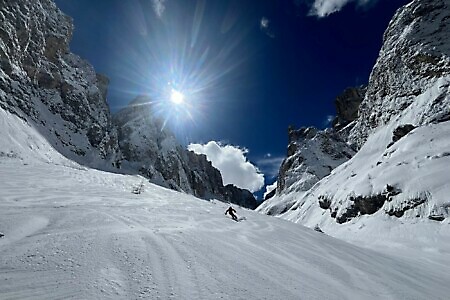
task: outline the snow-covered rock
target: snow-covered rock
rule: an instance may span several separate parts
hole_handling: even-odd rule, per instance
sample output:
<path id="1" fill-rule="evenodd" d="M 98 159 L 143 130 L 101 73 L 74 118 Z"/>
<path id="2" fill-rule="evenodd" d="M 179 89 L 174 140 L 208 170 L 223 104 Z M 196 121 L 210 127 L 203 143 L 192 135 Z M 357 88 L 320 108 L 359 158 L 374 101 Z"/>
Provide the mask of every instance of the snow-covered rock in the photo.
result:
<path id="1" fill-rule="evenodd" d="M 26 120 L 36 128 L 56 149 L 69 158 L 87 165 L 105 168 L 115 164 L 118 148 L 117 135 L 112 125 L 108 106 L 106 102 L 106 88 L 109 81 L 104 76 L 97 74 L 89 63 L 69 51 L 69 44 L 73 29 L 72 19 L 61 12 L 51 0 L 24 0 L 22 1 L 2 1 L 0 12 L 0 106 Z"/>
<path id="2" fill-rule="evenodd" d="M 275 189 L 265 195 L 264 200 L 268 200 L 277 195 L 279 196 L 269 201 L 264 202 L 258 207 L 259 211 L 272 215 L 277 215 L 286 211 L 295 204 L 298 193 L 302 193 L 307 191 L 320 180 L 329 174 L 335 168 L 349 159 L 355 154 L 355 150 L 346 143 L 346 139 L 358 116 L 358 108 L 364 97 L 367 87 L 363 85 L 358 87 L 351 87 L 344 90 L 335 100 L 337 115 L 333 121 L 333 129 L 319 130 L 313 127 L 304 127 L 297 130 L 289 127 L 288 134 L 289 143 L 287 151 L 287 157 L 282 163 L 278 176 Z M 293 199 L 290 195 L 296 195 Z"/>
<path id="3" fill-rule="evenodd" d="M 287 152 L 287 157 L 282 163 L 278 176 L 276 192 L 277 197 L 273 197 L 268 201 L 263 202 L 258 209 L 268 214 L 275 215 L 286 211 L 295 203 L 288 201 L 280 206 L 276 200 L 292 193 L 302 193 L 307 191 L 312 187 L 320 180 L 329 174 L 333 169 L 349 159 L 354 155 L 354 150 L 347 145 L 334 130 L 328 130 L 320 131 L 313 127 L 295 129 L 290 128 L 289 133 L 289 144 Z"/>
<path id="4" fill-rule="evenodd" d="M 363 215 L 373 215 L 381 218 L 385 215 L 390 217 L 407 219 L 414 223 L 414 218 L 427 218 L 433 220 L 442 220 L 448 217 L 450 202 L 447 197 L 450 192 L 450 185 L 447 174 L 450 166 L 450 141 L 448 134 L 450 127 L 450 121 L 422 126 L 412 131 L 390 147 L 386 147 L 392 140 L 389 129 L 382 127 L 376 133 L 371 135 L 359 152 L 348 162 L 335 169 L 330 176 L 326 177 L 296 201 L 290 212 L 286 213 L 286 218 L 313 226 L 319 223 L 327 223 L 331 219 L 335 219 L 337 223 L 344 223 Z"/>
<path id="5" fill-rule="evenodd" d="M 384 43 L 370 77 L 367 92 L 359 110 L 359 117 L 350 134 L 350 140 L 360 147 L 375 129 L 392 121 L 400 124 L 409 123 L 418 126 L 441 121 L 450 120 L 450 101 L 448 95 L 448 85 L 450 70 L 450 0 L 415 0 L 398 10 L 389 25 L 384 35 Z M 425 94 L 428 98 L 415 108 L 412 115 L 404 112 L 408 107 L 422 100 Z"/>
<path id="6" fill-rule="evenodd" d="M 348 143 L 359 150 L 353 158 L 339 166 L 309 189 L 297 190 L 275 196 L 259 208 L 261 212 L 274 214 L 311 227 L 318 225 L 326 231 L 333 231 L 336 224 L 349 222 L 357 224 L 361 216 L 368 215 L 380 220 L 401 218 L 412 224 L 418 219 L 427 222 L 442 221 L 449 216 L 450 183 L 446 174 L 450 168 L 450 76 L 450 0 L 415 0 L 397 11 L 384 36 L 384 44 L 370 78 L 365 97 L 359 108 L 358 118 L 340 130 L 340 136 L 346 137 L 349 130 Z M 293 185 L 302 185 L 304 172 L 301 176 L 294 173 L 296 166 L 288 168 L 286 174 Z M 305 148 L 309 142 L 305 140 L 300 148 Z"/>

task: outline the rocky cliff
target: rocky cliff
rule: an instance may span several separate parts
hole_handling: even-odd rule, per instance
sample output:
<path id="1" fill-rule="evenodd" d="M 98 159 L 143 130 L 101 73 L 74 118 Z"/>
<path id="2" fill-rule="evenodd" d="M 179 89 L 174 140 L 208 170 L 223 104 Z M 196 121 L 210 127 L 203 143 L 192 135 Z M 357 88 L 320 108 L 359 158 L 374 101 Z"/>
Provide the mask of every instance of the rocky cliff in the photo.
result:
<path id="1" fill-rule="evenodd" d="M 285 218 L 312 227 L 318 225 L 330 229 L 337 223 L 358 222 L 365 216 L 381 219 L 390 218 L 401 218 L 413 223 L 415 219 L 427 219 L 431 222 L 446 220 L 449 214 L 450 203 L 447 198 L 450 190 L 446 173 L 450 166 L 449 146 L 450 110 L 450 0 L 415 0 L 397 11 L 384 35 L 384 43 L 370 77 L 366 93 L 358 109 L 357 118 L 347 123 L 347 127 L 335 126 L 341 137 L 358 152 L 348 161 L 340 165 L 307 191 L 282 193 L 272 198 L 258 209 L 265 213 L 280 215 Z M 307 172 L 295 173 L 296 165 L 286 171 L 281 168 L 280 175 L 289 174 L 288 180 L 301 183 Z M 306 139 L 289 157 L 300 156 L 309 143 Z M 337 120 L 342 120 L 344 116 L 338 116 Z"/>
<path id="2" fill-rule="evenodd" d="M 335 99 L 335 104 L 337 115 L 333 122 L 333 128 L 337 131 L 341 131 L 347 126 L 355 121 L 358 117 L 358 113 L 360 105 L 364 98 L 367 91 L 367 86 L 361 86 L 359 87 L 350 87 L 344 90 L 344 92 Z M 350 130 L 352 126 L 351 126 L 344 131 Z"/>
<path id="3" fill-rule="evenodd" d="M 449 39 L 450 25 L 450 0 L 415 0 L 398 11 L 391 21 L 384 35 L 384 42 L 377 61 L 373 69 L 370 77 L 366 95 L 359 110 L 359 117 L 350 135 L 350 140 L 360 148 L 376 128 L 387 124 L 394 119 L 405 118 L 405 110 L 410 107 L 416 115 L 413 119 L 406 120 L 418 126 L 442 121 L 450 120 L 450 107 L 448 101 L 448 76 L 450 72 L 450 43 Z M 428 94 L 426 103 L 418 103 L 422 98 L 418 96 Z M 416 110 L 413 106 L 419 106 Z"/>
<path id="4" fill-rule="evenodd" d="M 256 207 L 256 200 L 251 193 L 231 185 L 224 186 L 220 172 L 207 159 L 205 155 L 200 155 L 186 149 L 178 143 L 173 133 L 164 127 L 164 121 L 155 115 L 151 98 L 147 96 L 139 96 L 126 107 L 115 114 L 112 122 L 117 126 L 119 137 L 119 145 L 122 152 L 121 167 L 125 170 L 138 170 L 140 174 L 150 179 L 151 182 L 173 189 L 185 192 L 201 198 L 215 198 L 244 206 L 252 209 Z"/>
<path id="5" fill-rule="evenodd" d="M 117 135 L 112 125 L 106 98 L 107 78 L 95 72 L 90 64 L 68 50 L 73 28 L 72 20 L 61 12 L 52 1 L 48 0 L 30 1 L 32 0 L 8 1 L 1 0 L 0 5 L 0 106 L 9 111 L 32 123 L 49 141 L 60 152 L 73 160 L 96 167 L 115 164 L 118 148 Z"/>
<path id="6" fill-rule="evenodd" d="M 204 155 L 200 156 L 186 150 L 177 142 L 174 136 L 164 125 L 163 121 L 155 117 L 152 112 L 152 102 L 149 97 L 141 96 L 132 101 L 128 106 L 116 113 L 113 119 L 118 128 L 120 145 L 123 155 L 123 168 L 139 169 L 140 173 L 151 179 L 152 182 L 174 189 L 182 190 L 200 197 L 206 197 L 208 192 L 212 195 L 221 193 L 219 188 L 223 186 L 220 172 L 214 168 Z"/>
<path id="7" fill-rule="evenodd" d="M 155 183 L 203 198 L 215 198 L 252 208 L 256 207 L 256 200 L 249 192 L 233 187 L 224 187 L 220 172 L 211 165 L 205 157 L 186 150 L 176 141 L 172 133 L 162 127 L 162 123 L 151 114 L 148 105 L 139 105 L 148 102 L 142 96 L 121 111 L 113 118 L 106 103 L 108 80 L 105 76 L 96 73 L 93 67 L 86 61 L 69 51 L 69 45 L 74 27 L 71 18 L 62 13 L 51 0 L 0 0 L 0 108 L 15 114 L 32 126 L 58 151 L 68 158 L 86 166 L 117 172 L 138 173 L 148 178 Z"/>
<path id="8" fill-rule="evenodd" d="M 258 209 L 262 212 L 272 215 L 276 215 L 287 212 L 296 202 L 295 198 L 311 189 L 319 181 L 330 174 L 333 169 L 350 159 L 355 153 L 354 149 L 349 146 L 345 140 L 349 130 L 346 126 L 356 119 L 358 107 L 362 99 L 360 96 L 363 91 L 361 88 L 347 88 L 342 95 L 337 97 L 335 102 L 338 109 L 338 114 L 333 123 L 335 127 L 324 130 L 319 130 L 313 127 L 305 127 L 298 129 L 289 128 L 288 132 L 289 144 L 287 150 L 287 158 L 283 160 L 278 175 L 276 192 L 270 196 L 270 201 L 266 201 L 261 204 Z"/>

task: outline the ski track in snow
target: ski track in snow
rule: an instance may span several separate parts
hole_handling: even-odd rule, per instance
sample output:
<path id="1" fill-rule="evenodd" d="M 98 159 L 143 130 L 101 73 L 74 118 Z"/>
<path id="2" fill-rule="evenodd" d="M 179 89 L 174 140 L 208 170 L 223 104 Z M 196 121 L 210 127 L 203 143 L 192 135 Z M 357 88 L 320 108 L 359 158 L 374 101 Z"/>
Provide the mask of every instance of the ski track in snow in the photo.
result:
<path id="1" fill-rule="evenodd" d="M 424 265 L 414 263 L 414 259 L 393 257 L 349 244 L 292 223 L 239 208 L 237 214 L 248 219 L 236 223 L 224 215 L 226 204 L 215 201 L 205 201 L 146 183 L 143 194 L 137 195 L 131 193 L 133 185 L 139 184 L 143 178 L 101 172 L 62 164 L 35 163 L 27 164 L 17 159 L 1 158 L 0 163 L 0 231 L 6 235 L 0 239 L 0 299 L 92 299 L 97 298 L 138 299 L 142 298 L 159 299 L 429 299 L 445 299 L 450 293 L 448 282 L 449 277 L 444 268 L 428 268 Z"/>

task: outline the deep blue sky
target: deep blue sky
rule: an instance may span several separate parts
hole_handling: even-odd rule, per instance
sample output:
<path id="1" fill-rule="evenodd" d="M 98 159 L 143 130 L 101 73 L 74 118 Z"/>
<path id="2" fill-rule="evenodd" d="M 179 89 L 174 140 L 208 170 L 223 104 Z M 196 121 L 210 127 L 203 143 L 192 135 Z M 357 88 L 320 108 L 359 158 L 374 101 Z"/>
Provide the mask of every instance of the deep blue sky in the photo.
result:
<path id="1" fill-rule="evenodd" d="M 366 83 L 382 44 L 382 35 L 397 8 L 410 1 L 404 0 L 379 0 L 369 8 L 361 8 L 351 3 L 338 12 L 324 18 L 308 16 L 309 7 L 301 0 L 206 0 L 166 0 L 162 17 L 158 17 L 153 9 L 151 0 L 56 0 L 58 7 L 74 19 L 75 30 L 70 49 L 94 65 L 97 71 L 111 78 L 108 101 L 114 113 L 137 95 L 146 93 L 158 100 L 164 97 L 168 81 L 181 85 L 192 105 L 190 110 L 193 120 L 189 120 L 181 111 L 178 120 L 173 112 L 168 123 L 176 132 L 182 143 L 197 142 L 222 141 L 248 148 L 250 160 L 256 163 L 269 152 L 274 157 L 286 155 L 288 125 L 325 127 L 327 116 L 335 114 L 334 98 L 347 87 Z M 264 30 L 259 26 L 262 18 L 269 19 L 269 28 Z"/>

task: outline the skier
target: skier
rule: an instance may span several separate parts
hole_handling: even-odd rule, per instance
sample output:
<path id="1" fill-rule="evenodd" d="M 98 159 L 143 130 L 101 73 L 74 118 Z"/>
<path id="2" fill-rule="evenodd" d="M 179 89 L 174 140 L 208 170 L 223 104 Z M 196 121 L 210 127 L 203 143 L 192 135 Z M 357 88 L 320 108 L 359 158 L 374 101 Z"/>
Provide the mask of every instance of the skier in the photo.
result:
<path id="1" fill-rule="evenodd" d="M 237 213 L 235 212 L 237 211 L 230 206 L 225 212 L 225 215 L 227 215 L 227 213 L 231 216 L 233 220 L 238 221 L 238 219 L 236 215 L 233 213 Z"/>

